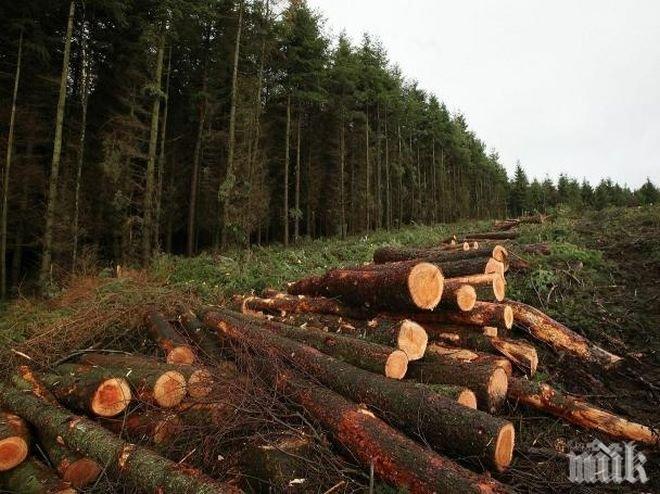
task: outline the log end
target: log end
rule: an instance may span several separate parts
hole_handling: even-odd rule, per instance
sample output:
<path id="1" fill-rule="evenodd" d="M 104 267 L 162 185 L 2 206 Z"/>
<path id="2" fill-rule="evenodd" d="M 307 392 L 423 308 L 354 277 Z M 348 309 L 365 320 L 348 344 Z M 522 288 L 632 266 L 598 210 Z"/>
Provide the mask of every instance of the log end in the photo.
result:
<path id="1" fill-rule="evenodd" d="M 506 248 L 500 245 L 496 245 L 493 249 L 492 254 L 492 258 L 506 265 L 508 260 L 508 252 Z"/>
<path id="2" fill-rule="evenodd" d="M 472 245 L 472 249 L 475 250 L 479 249 L 479 243 L 477 241 L 473 241 Z"/>
<path id="3" fill-rule="evenodd" d="M 504 276 L 494 276 L 492 286 L 495 299 L 499 302 L 503 301 L 506 295 L 506 282 Z"/>
<path id="4" fill-rule="evenodd" d="M 444 284 L 444 278 L 438 267 L 429 263 L 419 263 L 412 268 L 408 277 L 408 286 L 410 295 L 415 305 L 423 309 L 434 309 L 441 300 Z"/>
<path id="5" fill-rule="evenodd" d="M 167 354 L 166 361 L 169 364 L 177 364 L 190 365 L 195 362 L 195 355 L 191 348 L 187 346 L 178 346 L 174 348 Z"/>
<path id="6" fill-rule="evenodd" d="M 131 390 L 127 381 L 122 378 L 112 378 L 105 380 L 99 385 L 94 394 L 90 407 L 93 413 L 101 417 L 113 417 L 124 411 L 127 407 L 132 398 Z"/>
<path id="7" fill-rule="evenodd" d="M 496 327 L 490 326 L 486 326 L 482 328 L 483 330 L 483 334 L 484 336 L 493 337 L 497 337 L 498 335 L 498 328 Z"/>
<path id="8" fill-rule="evenodd" d="M 181 373 L 174 371 L 167 371 L 160 376 L 154 385 L 153 390 L 154 399 L 158 405 L 164 408 L 171 408 L 176 406 L 181 403 L 187 392 L 186 382 L 184 377 Z"/>
<path id="9" fill-rule="evenodd" d="M 421 359 L 425 354 L 428 342 L 428 334 L 422 326 L 410 320 L 405 320 L 401 323 L 399 333 L 397 339 L 397 344 L 399 349 L 404 351 L 410 361 Z"/>
<path id="10" fill-rule="evenodd" d="M 10 436 L 0 441 L 0 472 L 9 470 L 15 467 L 24 461 L 28 454 L 28 444 L 24 438 L 17 436 Z"/>
<path id="11" fill-rule="evenodd" d="M 477 407 L 477 401 L 476 396 L 474 392 L 466 388 L 462 391 L 460 393 L 457 398 L 458 403 L 469 408 L 476 409 Z"/>
<path id="12" fill-rule="evenodd" d="M 456 303 L 459 309 L 465 312 L 470 311 L 474 308 L 477 300 L 477 295 L 476 291 L 473 286 L 469 285 L 462 285 L 456 292 Z"/>
<path id="13" fill-rule="evenodd" d="M 386 377 L 396 379 L 401 379 L 406 375 L 409 360 L 407 354 L 401 350 L 396 350 L 391 353 L 387 359 L 385 367 L 385 373 Z"/>
<path id="14" fill-rule="evenodd" d="M 490 258 L 485 266 L 484 273 L 487 274 L 497 273 L 504 277 L 505 273 L 505 269 L 503 263 L 493 258 Z"/>
<path id="15" fill-rule="evenodd" d="M 507 423 L 500 429 L 495 443 L 494 460 L 494 465 L 497 470 L 501 472 L 507 469 L 511 463 L 515 444 L 515 429 L 511 423 Z"/>
<path id="16" fill-rule="evenodd" d="M 513 327 L 514 319 L 514 314 L 513 310 L 511 306 L 507 304 L 507 305 L 504 306 L 503 313 L 503 319 L 504 325 L 506 329 L 510 329 Z"/>
<path id="17" fill-rule="evenodd" d="M 82 458 L 70 464 L 67 469 L 63 472 L 62 479 L 70 484 L 75 488 L 83 488 L 95 482 L 103 470 L 101 466 L 95 461 L 89 458 Z"/>
<path id="18" fill-rule="evenodd" d="M 463 251 L 469 251 L 471 247 L 470 246 L 469 241 L 468 243 L 467 241 L 463 243 L 462 248 Z"/>
<path id="19" fill-rule="evenodd" d="M 492 373 L 487 384 L 487 391 L 489 403 L 485 407 L 488 411 L 492 413 L 498 409 L 505 399 L 508 391 L 508 376 L 506 370 L 498 366 Z"/>
<path id="20" fill-rule="evenodd" d="M 187 391 L 191 398 L 197 398 L 197 399 L 206 397 L 212 392 L 213 379 L 212 375 L 207 369 L 197 369 L 190 376 L 187 383 Z"/>
<path id="21" fill-rule="evenodd" d="M 162 445 L 167 444 L 174 440 L 180 433 L 183 427 L 183 423 L 181 419 L 175 415 L 171 415 L 158 421 L 154 428 L 153 439 L 153 443 L 156 445 Z"/>

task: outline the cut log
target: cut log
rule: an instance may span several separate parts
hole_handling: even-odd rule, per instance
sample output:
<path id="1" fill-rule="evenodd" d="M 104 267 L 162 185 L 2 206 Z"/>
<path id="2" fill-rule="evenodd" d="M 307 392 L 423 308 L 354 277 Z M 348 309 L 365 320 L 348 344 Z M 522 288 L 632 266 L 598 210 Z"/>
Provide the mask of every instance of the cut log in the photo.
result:
<path id="1" fill-rule="evenodd" d="M 607 369 L 612 367 L 622 360 L 619 356 L 613 354 L 599 347 L 584 337 L 576 333 L 539 310 L 524 303 L 507 300 L 507 304 L 512 307 L 515 317 L 516 323 L 527 330 L 534 337 L 552 347 L 557 351 L 567 353 L 582 360 L 599 365 Z"/>
<path id="2" fill-rule="evenodd" d="M 466 234 L 464 240 L 465 241 L 479 240 L 483 239 L 492 240 L 509 240 L 518 238 L 518 232 L 512 231 L 495 231 L 491 232 L 481 232 Z"/>
<path id="3" fill-rule="evenodd" d="M 294 313 L 303 314 L 314 313 L 332 315 L 355 319 L 368 319 L 373 317 L 373 311 L 365 308 L 357 308 L 345 305 L 334 299 L 323 297 L 310 297 L 302 295 L 295 296 L 270 290 L 266 290 L 263 295 L 265 298 L 252 297 L 244 299 L 245 308 L 251 311 L 278 312 L 282 314 L 290 314 Z"/>
<path id="4" fill-rule="evenodd" d="M 224 351 L 218 344 L 217 336 L 206 328 L 192 311 L 188 310 L 180 311 L 179 320 L 186 330 L 187 334 L 194 343 L 199 351 L 216 365 L 224 368 L 233 366 L 235 370 L 235 365 L 227 360 Z"/>
<path id="5" fill-rule="evenodd" d="M 433 309 L 441 300 L 443 288 L 443 276 L 437 267 L 428 263 L 391 263 L 376 270 L 350 269 L 334 269 L 320 277 L 311 277 L 303 279 L 290 285 L 288 290 L 291 295 L 307 295 L 337 297 L 348 305 L 405 310 L 416 309 Z"/>
<path id="6" fill-rule="evenodd" d="M 497 337 L 497 328 L 485 327 L 476 327 L 449 325 L 428 325 L 426 328 L 431 340 L 454 346 L 487 353 L 499 353 L 505 356 L 513 363 L 524 369 L 531 375 L 535 374 L 538 364 L 538 356 L 535 348 L 527 343 L 517 340 Z"/>
<path id="7" fill-rule="evenodd" d="M 61 438 L 51 436 L 47 434 L 40 434 L 39 436 L 41 445 L 44 449 L 51 463 L 63 480 L 75 488 L 84 488 L 96 482 L 103 470 L 102 466 L 99 463 L 92 459 L 84 457 L 67 449 L 62 443 Z"/>
<path id="8" fill-rule="evenodd" d="M 500 408 L 505 399 L 508 385 L 508 376 L 511 372 L 511 365 L 506 359 L 484 354 L 480 354 L 464 349 L 451 348 L 435 344 L 431 344 L 424 359 L 409 364 L 408 377 L 427 384 L 443 384 L 463 386 L 473 391 L 477 399 L 478 408 L 492 413 Z"/>
<path id="9" fill-rule="evenodd" d="M 182 401 L 186 394 L 186 381 L 183 375 L 176 371 L 162 371 L 158 369 L 139 367 L 134 367 L 126 369 L 110 369 L 78 364 L 62 364 L 55 369 L 63 375 L 67 374 L 73 377 L 80 375 L 115 376 L 119 375 L 133 387 L 134 397 L 138 400 L 165 408 L 175 407 Z M 118 414 L 113 413 L 99 416 L 111 417 Z"/>
<path id="10" fill-rule="evenodd" d="M 126 409 L 132 398 L 132 393 L 128 382 L 119 374 L 114 374 L 97 368 L 77 366 L 76 368 L 68 367 L 62 367 L 58 374 L 40 373 L 37 376 L 45 385 L 50 392 L 56 397 L 57 401 L 72 409 L 84 411 L 89 414 L 104 417 L 112 417 L 121 413 Z"/>
<path id="11" fill-rule="evenodd" d="M 477 294 L 475 288 L 468 284 L 458 283 L 452 283 L 449 287 L 445 286 L 441 306 L 446 307 L 456 307 L 460 310 L 466 312 L 472 310 L 477 300 Z"/>
<path id="12" fill-rule="evenodd" d="M 453 261 L 449 261 L 435 264 L 439 267 L 445 278 L 453 278 L 483 273 L 499 273 L 504 275 L 504 266 L 501 262 L 497 261 L 492 258 L 477 257 Z"/>
<path id="13" fill-rule="evenodd" d="M 449 323 L 462 325 L 503 327 L 509 329 L 513 326 L 514 318 L 514 312 L 508 300 L 507 303 L 476 302 L 474 308 L 468 312 L 445 310 L 428 313 L 415 313 L 411 315 L 411 319 L 423 325 L 430 323 L 435 324 Z M 390 314 L 388 317 L 398 317 Z"/>
<path id="14" fill-rule="evenodd" d="M 374 252 L 373 259 L 376 264 L 415 260 L 422 262 L 438 263 L 459 261 L 460 260 L 492 257 L 501 262 L 507 263 L 508 253 L 504 247 L 498 245 L 493 248 L 485 248 L 479 249 L 477 244 L 477 248 L 466 250 L 448 250 L 441 248 L 416 248 L 394 247 L 383 247 L 378 249 Z"/>
<path id="15" fill-rule="evenodd" d="M 183 375 L 186 380 L 186 388 L 189 395 L 194 398 L 203 398 L 209 395 L 212 389 L 213 382 L 213 378 L 210 370 L 196 366 L 176 364 L 167 364 L 145 356 L 116 353 L 103 354 L 99 353 L 86 353 L 78 359 L 81 364 L 101 367 L 112 371 L 121 370 L 127 371 L 129 369 L 139 368 L 158 370 L 164 373 L 170 371 L 174 371 Z"/>
<path id="16" fill-rule="evenodd" d="M 476 288 L 483 287 L 487 287 L 487 290 L 491 291 L 489 298 L 494 298 L 498 301 L 502 301 L 505 297 L 506 293 L 506 282 L 503 276 L 499 273 L 492 273 L 488 274 L 479 274 L 454 278 L 445 278 L 445 284 L 444 293 L 456 289 L 457 286 L 464 285 L 470 285 Z"/>
<path id="17" fill-rule="evenodd" d="M 589 429 L 597 430 L 617 439 L 627 441 L 636 441 L 653 446 L 660 446 L 660 438 L 659 431 L 654 431 L 648 427 L 631 421 L 596 407 L 582 400 L 562 393 L 546 384 L 538 383 L 524 379 L 512 378 L 508 392 L 509 398 L 541 411 L 560 417 L 576 425 Z"/>
<path id="18" fill-rule="evenodd" d="M 177 364 L 193 364 L 195 361 L 195 356 L 193 351 L 185 340 L 175 329 L 160 312 L 153 310 L 147 314 L 147 327 L 151 336 L 154 340 L 166 353 L 166 359 L 168 363 Z"/>
<path id="19" fill-rule="evenodd" d="M 409 360 L 405 352 L 387 346 L 369 342 L 337 334 L 330 334 L 315 328 L 304 328 L 283 324 L 268 320 L 257 321 L 264 327 L 283 337 L 308 345 L 324 353 L 363 369 L 395 379 L 402 379 L 406 373 Z"/>
<path id="20" fill-rule="evenodd" d="M 32 457 L 20 465 L 10 471 L 0 474 L 0 486 L 4 488 L 3 491 L 8 492 L 24 494 L 75 494 L 76 490 L 72 488 L 69 483 L 59 478 L 56 472 L 49 468 L 40 461 Z"/>
<path id="21" fill-rule="evenodd" d="M 202 314 L 202 321 L 210 327 L 217 329 L 220 336 L 244 345 L 248 343 L 256 350 L 263 353 L 274 352 L 336 391 L 358 402 L 373 406 L 387 420 L 413 434 L 420 434 L 436 448 L 467 458 L 484 462 L 499 470 L 505 469 L 510 463 L 514 439 L 514 429 L 508 421 L 465 407 L 434 392 L 429 388 L 410 381 L 400 381 L 392 380 L 339 361 L 310 347 L 263 330 L 263 321 L 226 310 L 204 310 Z M 331 406 L 324 405 L 324 414 L 330 414 L 336 418 L 337 411 Z"/>
<path id="22" fill-rule="evenodd" d="M 103 419 L 100 423 L 108 429 L 121 437 L 127 436 L 130 440 L 137 442 L 147 441 L 159 446 L 167 445 L 176 439 L 181 433 L 183 426 L 181 419 L 175 414 L 170 411 L 160 410 L 149 410 L 145 412 L 134 412 L 120 418 L 108 419 Z"/>
<path id="23" fill-rule="evenodd" d="M 241 492 L 230 485 L 216 482 L 188 466 L 176 463 L 161 457 L 150 450 L 124 441 L 95 422 L 72 414 L 69 410 L 45 401 L 34 394 L 25 392 L 15 387 L 0 382 L 0 406 L 21 416 L 45 434 L 62 438 L 63 445 L 72 451 L 93 459 L 107 468 L 112 474 L 120 475 L 145 492 L 167 492 L 173 494 L 191 494 L 236 493 Z"/>
<path id="24" fill-rule="evenodd" d="M 0 411 L 0 473 L 14 468 L 26 459 L 29 451 L 30 436 L 28 426 L 22 418 L 14 414 L 2 411 Z"/>

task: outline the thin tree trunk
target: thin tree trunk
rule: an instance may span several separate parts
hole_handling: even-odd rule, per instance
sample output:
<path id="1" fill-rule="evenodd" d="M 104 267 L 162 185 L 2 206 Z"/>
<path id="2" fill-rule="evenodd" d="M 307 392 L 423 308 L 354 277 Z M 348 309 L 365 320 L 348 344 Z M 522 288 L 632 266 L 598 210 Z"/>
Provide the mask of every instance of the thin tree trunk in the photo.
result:
<path id="1" fill-rule="evenodd" d="M 368 233 L 370 226 L 370 167 L 369 144 L 369 119 L 368 108 L 365 114 L 365 154 L 366 176 L 365 208 L 366 210 L 366 224 L 365 228 Z"/>
<path id="2" fill-rule="evenodd" d="M 158 161 L 157 174 L 156 199 L 156 210 L 154 228 L 154 241 L 157 248 L 160 248 L 160 231 L 162 211 L 162 200 L 163 182 L 165 167 L 165 146 L 167 131 L 167 125 L 169 101 L 170 76 L 171 72 L 172 45 L 170 44 L 168 55 L 168 60 L 166 81 L 163 114 L 162 118 L 160 142 L 160 148 Z"/>
<path id="3" fill-rule="evenodd" d="M 345 203 L 345 129 L 343 109 L 342 107 L 341 121 L 340 142 L 340 231 L 341 238 L 345 238 L 347 229 L 346 226 Z"/>
<path id="4" fill-rule="evenodd" d="M 294 243 L 297 243 L 299 239 L 300 226 L 300 219 L 299 215 L 300 209 L 300 199 L 301 177 L 301 128 L 302 112 L 299 107 L 299 112 L 297 126 L 296 149 L 296 158 L 295 181 L 295 199 L 294 236 Z"/>
<path id="5" fill-rule="evenodd" d="M 12 104 L 7 144 L 6 161 L 3 179 L 2 204 L 2 216 L 0 230 L 0 298 L 5 299 L 7 292 L 7 264 L 6 266 L 7 239 L 8 205 L 9 185 L 12 156 L 17 101 L 22 60 L 23 30 L 21 29 L 20 33 L 12 99 Z"/>
<path id="6" fill-rule="evenodd" d="M 53 150 L 46 211 L 46 221 L 44 233 L 44 243 L 40 273 L 40 288 L 44 289 L 48 281 L 51 270 L 54 227 L 62 146 L 63 124 L 66 100 L 66 92 L 68 76 L 72 34 L 75 11 L 75 1 L 71 1 L 69 10 L 61 76 L 55 126 L 55 134 L 53 144 Z"/>
<path id="7" fill-rule="evenodd" d="M 154 89 L 156 92 L 153 97 L 149 146 L 146 176 L 146 183 L 144 201 L 142 246 L 143 252 L 143 259 L 145 263 L 151 258 L 152 252 L 153 222 L 154 213 L 153 209 L 155 184 L 156 150 L 157 150 L 158 138 L 159 117 L 161 98 L 161 82 L 163 66 L 165 38 L 165 27 L 162 25 L 156 60 L 156 68 L 154 78 Z"/>
<path id="8" fill-rule="evenodd" d="M 387 118 L 385 121 L 385 164 L 385 183 L 386 191 L 385 202 L 386 210 L 385 214 L 386 218 L 386 229 L 389 230 L 392 225 L 392 214 L 391 191 L 391 179 L 389 157 L 389 146 L 388 127 Z"/>
<path id="9" fill-rule="evenodd" d="M 238 24 L 234 50 L 232 82 L 231 106 L 230 110 L 228 154 L 226 175 L 218 193 L 221 204 L 222 215 L 221 236 L 221 245 L 223 249 L 227 246 L 228 234 L 228 228 L 230 216 L 229 208 L 231 200 L 231 193 L 235 182 L 234 169 L 234 160 L 236 140 L 236 118 L 238 95 L 238 68 L 240 57 L 240 47 L 243 22 L 243 3 L 241 2 L 239 8 Z"/>
<path id="10" fill-rule="evenodd" d="M 284 231 L 284 246 L 288 248 L 289 240 L 289 199 L 288 195 L 289 181 L 290 142 L 291 110 L 291 97 L 289 93 L 287 97 L 286 122 L 285 143 L 284 183 L 284 209 L 283 213 Z"/>
<path id="11" fill-rule="evenodd" d="M 84 165 L 84 155 L 86 139 L 87 114 L 90 85 L 90 73 L 88 48 L 86 39 L 83 33 L 82 62 L 81 106 L 82 107 L 81 124 L 79 143 L 79 150 L 76 174 L 74 205 L 73 228 L 73 240 L 72 269 L 75 271 L 77 263 L 79 234 L 80 193 L 81 187 L 82 170 Z"/>
<path id="12" fill-rule="evenodd" d="M 197 133 L 197 137 L 194 150 L 193 159 L 193 168 L 191 178 L 189 206 L 188 211 L 187 240 L 186 254 L 190 257 L 195 254 L 196 212 L 199 172 L 199 168 L 204 137 L 204 130 L 206 118 L 207 106 L 208 65 L 208 37 L 205 58 L 202 85 L 202 98 Z"/>
<path id="13" fill-rule="evenodd" d="M 12 270 L 11 279 L 13 284 L 16 285 L 19 283 L 21 270 L 23 247 L 25 232 L 25 213 L 28 208 L 28 181 L 24 180 L 21 187 L 20 205 L 19 206 L 20 218 L 15 236 L 12 264 Z M 32 154 L 32 142 L 29 142 L 27 148 L 26 154 L 29 158 Z"/>
<path id="14" fill-rule="evenodd" d="M 380 104 L 377 107 L 377 127 L 376 150 L 376 216 L 376 228 L 380 229 L 382 226 L 382 188 L 381 169 L 382 165 L 381 160 L 381 152 L 380 148 L 381 142 L 381 131 L 380 108 Z"/>
<path id="15" fill-rule="evenodd" d="M 401 227 L 403 222 L 403 197 L 404 193 L 403 188 L 403 178 L 402 155 L 402 143 L 401 128 L 399 124 L 397 128 L 398 142 L 398 163 L 400 168 L 398 173 L 399 177 L 399 196 L 398 227 Z"/>

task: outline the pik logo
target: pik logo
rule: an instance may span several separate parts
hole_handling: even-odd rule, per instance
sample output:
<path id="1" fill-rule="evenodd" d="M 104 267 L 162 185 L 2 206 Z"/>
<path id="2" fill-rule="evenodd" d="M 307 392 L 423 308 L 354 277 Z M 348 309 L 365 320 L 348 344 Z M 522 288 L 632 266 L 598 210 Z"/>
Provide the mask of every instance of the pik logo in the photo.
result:
<path id="1" fill-rule="evenodd" d="M 597 439 L 586 445 L 586 450 L 579 454 L 572 452 L 568 454 L 569 460 L 569 480 L 574 483 L 584 483 L 588 484 L 603 483 L 609 483 L 620 484 L 625 482 L 633 484 L 638 482 L 644 484 L 648 479 L 644 466 L 647 460 L 644 454 L 636 451 L 635 442 L 613 443 L 608 446 Z"/>

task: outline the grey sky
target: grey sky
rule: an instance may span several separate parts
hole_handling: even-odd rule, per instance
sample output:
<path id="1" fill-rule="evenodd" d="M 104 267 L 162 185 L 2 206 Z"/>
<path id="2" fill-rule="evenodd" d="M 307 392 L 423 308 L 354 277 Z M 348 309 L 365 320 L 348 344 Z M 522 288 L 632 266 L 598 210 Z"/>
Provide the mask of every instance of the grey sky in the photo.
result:
<path id="1" fill-rule="evenodd" d="M 649 178 L 660 184 L 660 0 L 574 0 L 570 1 L 510 0 L 309 0 L 309 4 L 323 13 L 329 30 L 336 34 L 344 29 L 355 42 L 365 31 L 379 38 L 389 53 L 391 62 L 399 64 L 407 77 L 418 80 L 421 87 L 438 95 L 452 111 L 461 110 L 477 135 L 500 154 L 502 162 L 510 173 L 518 158 L 531 177 L 556 179 L 561 172 L 596 183 L 604 176 L 636 188 Z"/>

